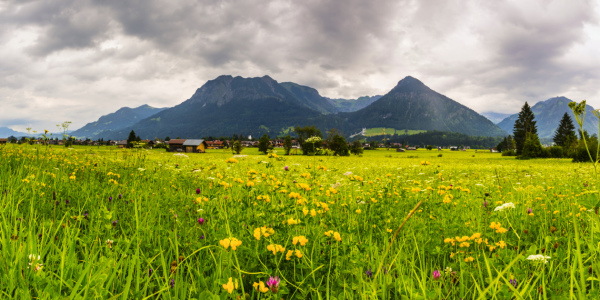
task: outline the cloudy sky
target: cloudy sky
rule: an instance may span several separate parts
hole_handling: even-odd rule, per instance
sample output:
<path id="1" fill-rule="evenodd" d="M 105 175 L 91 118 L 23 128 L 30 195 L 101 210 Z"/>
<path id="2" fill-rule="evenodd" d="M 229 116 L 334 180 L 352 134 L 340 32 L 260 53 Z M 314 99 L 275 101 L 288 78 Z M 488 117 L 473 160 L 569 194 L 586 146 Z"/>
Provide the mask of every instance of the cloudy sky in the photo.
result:
<path id="1" fill-rule="evenodd" d="M 491 111 L 506 113 L 516 113 L 525 101 L 532 103 L 561 95 L 577 101 L 585 99 L 593 106 L 600 107 L 600 1 L 563 0 L 559 1 L 365 0 L 230 0 L 0 0 L 0 125 L 21 131 L 30 126 L 35 130 L 56 130 L 56 124 L 72 120 L 71 128 L 76 129 L 124 106 L 134 107 L 144 104 L 160 107 L 173 106 L 187 99 L 205 82 L 223 74 L 247 77 L 269 75 L 279 82 L 290 81 L 316 88 L 326 97 L 355 98 L 366 95 L 385 94 L 407 75 L 416 77 L 435 90 L 481 113 Z"/>

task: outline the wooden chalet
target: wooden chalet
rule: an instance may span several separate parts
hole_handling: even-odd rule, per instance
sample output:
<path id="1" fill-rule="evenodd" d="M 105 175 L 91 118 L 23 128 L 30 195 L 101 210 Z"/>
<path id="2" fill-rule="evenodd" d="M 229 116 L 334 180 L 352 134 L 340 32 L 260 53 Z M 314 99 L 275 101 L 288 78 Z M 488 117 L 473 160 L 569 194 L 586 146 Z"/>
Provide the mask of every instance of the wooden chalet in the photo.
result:
<path id="1" fill-rule="evenodd" d="M 184 147 L 183 145 L 186 140 L 187 139 L 170 139 L 172 140 L 168 141 L 169 149 L 170 152 L 185 152 Z"/>
<path id="2" fill-rule="evenodd" d="M 222 149 L 224 146 L 224 142 L 219 140 L 215 140 L 213 141 L 207 141 L 205 142 L 209 150 L 210 149 Z"/>
<path id="3" fill-rule="evenodd" d="M 205 151 L 208 147 L 207 146 L 207 142 L 202 139 L 188 139 L 184 141 L 183 146 L 185 150 L 185 152 L 190 153 L 205 153 Z"/>
<path id="4" fill-rule="evenodd" d="M 126 148 L 127 146 L 127 140 L 120 140 L 122 141 L 118 141 L 117 144 L 118 148 Z"/>
<path id="5" fill-rule="evenodd" d="M 5 144 L 9 141 L 8 140 L 7 138 L 0 138 L 0 144 Z"/>

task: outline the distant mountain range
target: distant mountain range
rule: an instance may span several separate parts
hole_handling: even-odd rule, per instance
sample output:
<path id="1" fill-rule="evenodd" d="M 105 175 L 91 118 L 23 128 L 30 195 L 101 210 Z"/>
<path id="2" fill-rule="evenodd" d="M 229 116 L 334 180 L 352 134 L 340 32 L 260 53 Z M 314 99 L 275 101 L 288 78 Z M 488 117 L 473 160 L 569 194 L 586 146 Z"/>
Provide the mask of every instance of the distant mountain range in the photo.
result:
<path id="1" fill-rule="evenodd" d="M 18 132 L 11 129 L 7 127 L 0 127 L 0 138 L 7 138 L 11 136 L 18 137 L 27 135 L 27 133 Z"/>
<path id="2" fill-rule="evenodd" d="M 485 113 L 480 113 L 487 118 L 495 124 L 497 124 L 502 121 L 506 118 L 512 115 L 512 114 L 505 113 L 489 112 L 483 112 Z"/>
<path id="3" fill-rule="evenodd" d="M 541 138 L 552 138 L 555 130 L 556 130 L 565 112 L 569 113 L 570 116 L 576 129 L 580 128 L 579 127 L 571 110 L 568 106 L 568 103 L 573 101 L 565 97 L 557 97 L 539 102 L 532 106 L 531 109 L 534 114 L 537 127 L 538 135 Z M 592 113 L 593 107 L 586 105 L 586 116 L 584 124 L 584 130 L 587 130 L 589 134 L 598 134 L 599 120 Z M 515 121 L 519 118 L 517 113 L 506 118 L 497 125 L 504 130 L 512 134 Z"/>
<path id="4" fill-rule="evenodd" d="M 143 105 L 135 108 L 123 107 L 113 113 L 100 117 L 98 121 L 92 122 L 87 124 L 81 128 L 72 132 L 71 135 L 78 137 L 93 137 L 102 136 L 104 132 L 108 132 L 121 129 L 133 125 L 142 120 L 158 113 L 168 108 L 155 108 L 148 105 Z"/>
<path id="5" fill-rule="evenodd" d="M 409 76 L 400 81 L 397 86 L 384 96 L 362 97 L 356 100 L 332 99 L 321 96 L 316 89 L 290 82 L 279 83 L 268 76 L 252 78 L 235 77 L 224 75 L 209 81 L 197 90 L 191 98 L 174 107 L 165 109 L 154 109 L 148 106 L 144 106 L 133 109 L 125 108 L 101 118 L 72 133 L 75 137 L 84 138 L 125 139 L 131 130 L 141 137 L 151 139 L 169 137 L 193 138 L 227 136 L 238 134 L 258 136 L 266 133 L 272 136 L 278 136 L 292 132 L 294 127 L 315 125 L 324 132 L 335 127 L 347 135 L 359 131 L 363 128 L 380 127 L 413 130 L 433 130 L 457 132 L 470 135 L 487 136 L 501 136 L 507 134 L 489 120 L 463 105 L 430 89 L 417 79 Z"/>

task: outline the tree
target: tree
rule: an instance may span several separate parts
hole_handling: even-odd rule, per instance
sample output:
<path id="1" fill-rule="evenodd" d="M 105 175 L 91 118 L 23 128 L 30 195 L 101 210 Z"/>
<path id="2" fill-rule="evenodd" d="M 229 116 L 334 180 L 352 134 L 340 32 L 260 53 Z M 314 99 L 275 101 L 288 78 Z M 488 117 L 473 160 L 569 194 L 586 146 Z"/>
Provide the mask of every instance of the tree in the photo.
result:
<path id="1" fill-rule="evenodd" d="M 329 135 L 327 141 L 328 141 L 328 145 L 330 150 L 334 151 L 334 155 L 344 156 L 348 156 L 349 154 L 349 148 L 347 143 L 344 137 L 335 129 L 333 129 L 329 131 Z"/>
<path id="2" fill-rule="evenodd" d="M 128 148 L 132 148 L 133 146 L 133 142 L 136 142 L 137 138 L 135 133 L 132 129 L 127 140 L 127 146 Z"/>
<path id="3" fill-rule="evenodd" d="M 519 158 L 523 159 L 544 157 L 543 156 L 543 149 L 538 137 L 537 134 L 529 134 L 523 146 L 522 152 Z"/>
<path id="4" fill-rule="evenodd" d="M 170 137 L 169 136 L 165 136 L 167 137 L 163 140 L 167 142 L 170 141 Z"/>
<path id="5" fill-rule="evenodd" d="M 352 144 L 352 146 L 350 152 L 355 155 L 359 155 L 363 153 L 364 150 L 362 144 L 359 140 L 355 140 Z"/>
<path id="6" fill-rule="evenodd" d="M 537 135 L 536 121 L 533 121 L 535 117 L 530 107 L 526 101 L 518 116 L 518 118 L 515 122 L 514 127 L 513 134 L 516 147 L 517 155 L 521 155 L 526 141 L 529 135 Z"/>
<path id="7" fill-rule="evenodd" d="M 572 120 L 566 111 L 559 124 L 555 134 L 553 138 L 553 142 L 558 146 L 564 147 L 568 147 L 577 139 L 574 126 Z"/>
<path id="8" fill-rule="evenodd" d="M 322 132 L 314 126 L 307 126 L 303 128 L 301 127 L 295 127 L 295 131 L 298 136 L 298 140 L 302 149 L 304 155 L 312 154 L 316 152 L 316 148 L 321 148 L 321 142 L 311 143 L 304 142 L 309 138 L 314 136 L 322 138 Z"/>
<path id="9" fill-rule="evenodd" d="M 286 135 L 284 139 L 283 146 L 285 151 L 285 155 L 289 155 L 290 151 L 292 147 L 292 140 L 290 134 Z"/>
<path id="10" fill-rule="evenodd" d="M 269 149 L 269 148 L 271 145 L 269 136 L 266 134 L 265 134 L 260 138 L 258 146 L 260 152 L 263 152 L 265 155 Z"/>
<path id="11" fill-rule="evenodd" d="M 240 141 L 234 141 L 231 148 L 233 153 L 239 154 L 243 151 L 243 147 Z"/>

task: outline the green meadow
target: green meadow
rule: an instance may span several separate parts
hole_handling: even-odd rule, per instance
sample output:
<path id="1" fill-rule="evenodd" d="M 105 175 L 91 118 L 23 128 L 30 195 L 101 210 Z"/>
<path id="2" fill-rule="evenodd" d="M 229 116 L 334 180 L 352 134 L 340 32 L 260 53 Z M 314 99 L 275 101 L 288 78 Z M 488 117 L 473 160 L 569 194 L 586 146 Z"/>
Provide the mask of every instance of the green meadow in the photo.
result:
<path id="1" fill-rule="evenodd" d="M 365 151 L 363 155 L 348 157 L 283 155 L 283 151 L 261 156 L 256 149 L 245 149 L 240 156 L 225 150 L 210 150 L 204 154 L 184 154 L 153 150 L 82 146 L 8 145 L 0 146 L 0 255 L 0 298 L 30 299 L 432 299 L 600 299 L 600 221 L 598 215 L 598 181 L 591 163 L 574 163 L 569 159 L 518 160 L 487 151 L 416 150 L 402 153 L 384 149 Z M 277 276 L 279 284 L 268 286 L 269 278 Z"/>

